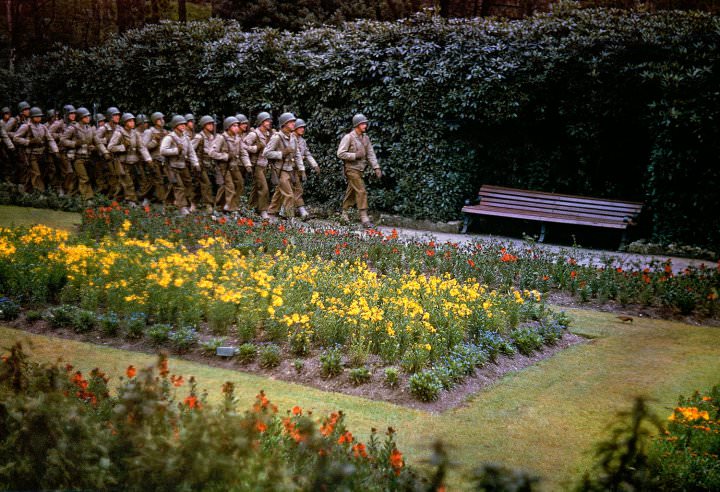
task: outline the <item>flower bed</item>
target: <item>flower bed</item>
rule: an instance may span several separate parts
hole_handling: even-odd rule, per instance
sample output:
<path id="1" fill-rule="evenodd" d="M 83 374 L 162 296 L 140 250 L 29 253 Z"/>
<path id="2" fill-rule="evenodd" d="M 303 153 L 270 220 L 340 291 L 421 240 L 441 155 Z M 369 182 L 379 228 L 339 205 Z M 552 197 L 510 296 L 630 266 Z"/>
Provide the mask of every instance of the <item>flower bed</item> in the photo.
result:
<path id="1" fill-rule="evenodd" d="M 194 379 L 170 373 L 166 358 L 161 356 L 155 367 L 138 371 L 131 365 L 112 396 L 108 387 L 109 377 L 98 368 L 85 375 L 71 366 L 45 365 L 30 362 L 20 346 L 16 345 L 1 358 L 0 366 L 0 461 L 0 482 L 11 489 L 28 490 L 82 489 L 105 490 L 120 487 L 125 490 L 419 490 L 427 488 L 429 481 L 407 466 L 395 443 L 394 432 L 390 427 L 383 437 L 373 430 L 365 443 L 358 440 L 346 426 L 343 412 L 317 416 L 297 406 L 282 414 L 261 390 L 253 406 L 243 411 L 238 406 L 232 382 L 225 383 L 222 388 L 222 404 L 211 406 Z"/>

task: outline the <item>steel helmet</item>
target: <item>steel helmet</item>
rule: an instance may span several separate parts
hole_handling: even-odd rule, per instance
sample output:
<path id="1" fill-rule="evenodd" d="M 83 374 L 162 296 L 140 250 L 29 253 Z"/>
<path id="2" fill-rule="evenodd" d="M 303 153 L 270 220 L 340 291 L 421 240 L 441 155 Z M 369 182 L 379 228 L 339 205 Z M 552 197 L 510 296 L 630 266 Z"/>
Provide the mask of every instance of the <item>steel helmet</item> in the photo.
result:
<path id="1" fill-rule="evenodd" d="M 281 114 L 279 118 L 279 123 L 280 127 L 284 126 L 288 123 L 292 121 L 296 121 L 296 120 L 295 116 L 291 113 L 290 112 L 286 112 L 286 113 Z"/>
<path id="2" fill-rule="evenodd" d="M 125 113 L 123 114 L 122 115 L 120 121 L 121 124 L 124 125 L 129 121 L 131 120 L 135 120 L 135 116 L 133 114 L 129 113 Z"/>
<path id="3" fill-rule="evenodd" d="M 186 123 L 192 121 L 194 122 L 195 120 L 195 118 L 193 114 L 191 113 L 189 113 L 185 115 L 184 118 L 186 121 Z"/>
<path id="4" fill-rule="evenodd" d="M 238 121 L 239 124 L 242 124 L 249 123 L 249 119 L 243 114 L 239 113 L 235 115 L 235 117 Z"/>
<path id="5" fill-rule="evenodd" d="M 43 110 L 38 107 L 33 107 L 31 108 L 30 109 L 30 117 L 40 117 L 44 116 Z"/>
<path id="6" fill-rule="evenodd" d="M 74 106 L 70 104 L 66 104 L 63 108 L 63 111 L 65 115 L 68 115 L 72 113 L 76 113 L 77 112 L 75 107 Z"/>
<path id="7" fill-rule="evenodd" d="M 354 115 L 352 119 L 352 123 L 353 127 L 354 128 L 358 126 L 363 123 L 368 123 L 368 119 L 362 114 L 358 113 L 358 114 Z"/>
<path id="8" fill-rule="evenodd" d="M 256 126 L 260 126 L 264 121 L 273 119 L 269 112 L 262 112 L 257 115 L 256 120 Z"/>
<path id="9" fill-rule="evenodd" d="M 1 111 L 0 112 L 3 114 L 10 114 L 11 112 L 9 107 L 3 107 Z"/>
<path id="10" fill-rule="evenodd" d="M 207 115 L 200 117 L 199 124 L 200 128 L 204 128 L 204 126 L 210 123 L 215 123 L 215 122 L 214 118 L 208 115 Z"/>
<path id="11" fill-rule="evenodd" d="M 96 123 L 97 122 L 105 121 L 106 119 L 105 115 L 101 113 L 97 113 L 95 116 Z"/>
<path id="12" fill-rule="evenodd" d="M 121 114 L 120 110 L 116 107 L 109 107 L 106 112 L 108 117 L 111 117 L 118 114 Z"/>
<path id="13" fill-rule="evenodd" d="M 295 129 L 301 128 L 302 127 L 306 127 L 306 123 L 305 121 L 301 119 L 297 119 L 296 122 Z"/>
<path id="14" fill-rule="evenodd" d="M 21 112 L 26 109 L 31 109 L 29 104 L 27 101 L 23 101 L 18 104 L 18 112 Z"/>
<path id="15" fill-rule="evenodd" d="M 136 122 L 138 125 L 143 124 L 147 122 L 147 119 L 145 115 L 143 114 L 138 114 L 136 118 Z"/>
<path id="16" fill-rule="evenodd" d="M 76 110 L 76 113 L 79 119 L 81 119 L 87 116 L 90 116 L 91 113 L 90 112 L 87 108 L 81 107 Z"/>
<path id="17" fill-rule="evenodd" d="M 158 121 L 156 120 L 162 119 L 165 117 L 163 113 L 161 112 L 153 112 L 150 117 L 150 121 L 154 124 Z"/>
<path id="18" fill-rule="evenodd" d="M 234 116 L 230 116 L 230 117 L 225 118 L 223 122 L 223 127 L 226 132 L 233 124 L 235 124 L 239 123 L 238 119 Z"/>
<path id="19" fill-rule="evenodd" d="M 53 109 L 49 109 L 47 112 L 47 117 L 50 119 L 54 118 L 56 114 L 56 111 Z"/>
<path id="20" fill-rule="evenodd" d="M 177 115 L 173 116 L 170 123 L 170 127 L 173 129 L 182 124 L 186 124 L 187 122 L 186 118 L 181 115 Z"/>

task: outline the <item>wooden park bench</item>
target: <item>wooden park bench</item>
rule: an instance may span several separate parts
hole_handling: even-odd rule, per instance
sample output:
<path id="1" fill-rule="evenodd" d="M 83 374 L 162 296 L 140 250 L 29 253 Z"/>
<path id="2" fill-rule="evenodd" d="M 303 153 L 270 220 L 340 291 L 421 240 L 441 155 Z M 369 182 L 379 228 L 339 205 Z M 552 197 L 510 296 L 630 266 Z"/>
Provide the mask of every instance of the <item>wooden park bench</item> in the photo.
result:
<path id="1" fill-rule="evenodd" d="M 621 247 L 626 239 L 626 230 L 629 225 L 633 225 L 642 208 L 642 203 L 561 194 L 517 189 L 496 186 L 482 185 L 475 205 L 468 200 L 462 210 L 464 217 L 462 233 L 466 233 L 474 215 L 486 215 L 539 221 L 541 225 L 539 243 L 544 241 L 546 229 L 545 224 L 550 222 L 609 228 L 622 230 Z"/>

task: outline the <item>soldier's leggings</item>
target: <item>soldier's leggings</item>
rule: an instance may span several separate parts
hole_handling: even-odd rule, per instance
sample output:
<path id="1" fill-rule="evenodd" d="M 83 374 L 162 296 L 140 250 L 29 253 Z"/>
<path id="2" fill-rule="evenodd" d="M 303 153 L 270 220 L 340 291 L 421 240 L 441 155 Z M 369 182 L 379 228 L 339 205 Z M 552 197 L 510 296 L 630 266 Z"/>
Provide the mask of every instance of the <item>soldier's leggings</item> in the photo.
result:
<path id="1" fill-rule="evenodd" d="M 91 160 L 91 164 L 87 170 L 91 178 L 93 185 L 93 190 L 98 193 L 107 194 L 109 185 L 108 186 L 107 175 L 108 164 L 103 157 L 93 156 Z"/>
<path id="2" fill-rule="evenodd" d="M 295 182 L 293 185 L 295 207 L 300 207 L 304 206 L 304 202 L 303 193 L 304 193 L 303 184 L 298 172 Z"/>
<path id="3" fill-rule="evenodd" d="M 86 165 L 90 162 L 88 157 L 82 156 L 75 159 L 73 163 L 75 174 L 77 176 L 78 184 L 78 189 L 83 199 L 88 200 L 94 196 L 94 192 L 90 182 L 90 179 Z"/>
<path id="4" fill-rule="evenodd" d="M 348 185 L 342 207 L 343 209 L 347 209 L 355 205 L 359 211 L 368 209 L 367 193 L 363 179 L 363 173 L 360 171 L 351 169 L 347 167 L 345 169 L 345 174 Z"/>
<path id="5" fill-rule="evenodd" d="M 71 196 L 77 194 L 77 188 L 76 177 L 72 162 L 66 154 L 61 154 L 60 159 L 60 171 L 59 175 L 61 180 L 61 187 L 67 195 Z"/>
<path id="6" fill-rule="evenodd" d="M 195 203 L 201 203 L 205 205 L 213 205 L 214 201 L 211 179 L 208 174 L 209 166 L 205 164 L 201 164 L 201 170 L 195 174 L 196 179 L 195 188 Z"/>
<path id="7" fill-rule="evenodd" d="M 256 208 L 260 212 L 267 211 L 269 206 L 269 189 L 266 174 L 266 167 L 263 167 L 255 165 L 253 169 L 254 180 L 249 205 L 252 208 Z"/>
<path id="8" fill-rule="evenodd" d="M 175 175 L 175 181 L 172 186 L 175 199 L 174 203 L 176 207 L 181 208 L 189 206 L 193 198 L 193 191 L 192 178 L 190 170 L 187 166 L 184 168 L 174 168 L 170 171 Z"/>
<path id="9" fill-rule="evenodd" d="M 140 165 L 140 163 L 128 164 L 116 161 L 116 169 L 119 174 L 119 181 L 122 188 L 122 192 L 126 201 L 135 202 L 137 201 L 137 197 L 135 189 L 135 184 L 132 177 L 132 167 L 135 166 Z"/>
<path id="10" fill-rule="evenodd" d="M 276 214 L 279 212 L 284 217 L 294 217 L 295 196 L 294 195 L 292 182 L 295 178 L 293 175 L 296 171 L 289 171 L 281 170 L 279 176 L 279 182 L 275 189 L 268 211 L 271 214 Z"/>
<path id="11" fill-rule="evenodd" d="M 45 191 L 45 185 L 42 174 L 43 156 L 40 154 L 32 154 L 32 153 L 27 156 L 28 160 L 28 166 L 24 184 L 26 192 L 31 192 L 36 190 L 41 192 Z"/>

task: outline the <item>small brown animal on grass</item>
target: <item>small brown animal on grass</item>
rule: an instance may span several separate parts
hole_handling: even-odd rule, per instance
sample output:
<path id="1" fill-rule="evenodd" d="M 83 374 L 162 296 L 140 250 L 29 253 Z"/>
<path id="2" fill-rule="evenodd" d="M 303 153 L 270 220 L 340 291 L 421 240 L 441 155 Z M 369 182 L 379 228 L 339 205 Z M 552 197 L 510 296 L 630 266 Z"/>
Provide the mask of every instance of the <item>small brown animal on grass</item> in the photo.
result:
<path id="1" fill-rule="evenodd" d="M 624 323 L 631 323 L 633 322 L 633 318 L 629 316 L 618 316 L 616 317 Z"/>

